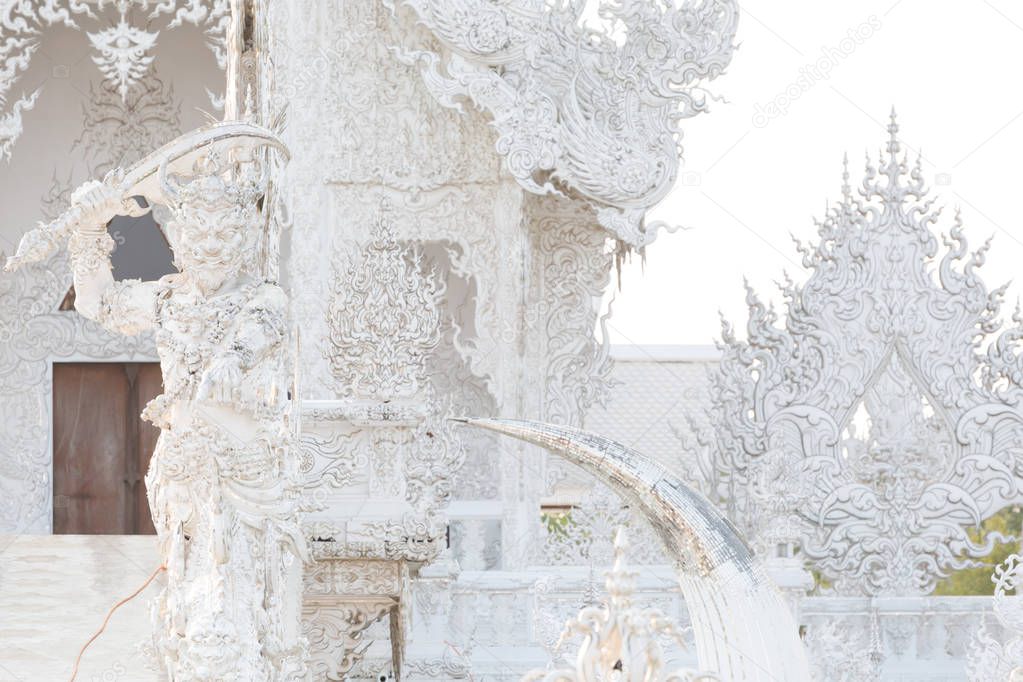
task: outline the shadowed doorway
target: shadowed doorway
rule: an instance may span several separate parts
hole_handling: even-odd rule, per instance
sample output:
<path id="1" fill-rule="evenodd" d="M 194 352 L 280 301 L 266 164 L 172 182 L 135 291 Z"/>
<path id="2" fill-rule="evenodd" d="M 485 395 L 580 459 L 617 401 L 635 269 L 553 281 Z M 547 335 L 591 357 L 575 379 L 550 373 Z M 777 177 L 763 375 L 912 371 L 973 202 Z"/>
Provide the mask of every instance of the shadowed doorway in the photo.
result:
<path id="1" fill-rule="evenodd" d="M 59 534 L 154 534 L 143 480 L 159 433 L 158 429 L 139 417 L 146 403 L 161 392 L 162 380 L 159 363 L 53 363 L 53 533 Z"/>

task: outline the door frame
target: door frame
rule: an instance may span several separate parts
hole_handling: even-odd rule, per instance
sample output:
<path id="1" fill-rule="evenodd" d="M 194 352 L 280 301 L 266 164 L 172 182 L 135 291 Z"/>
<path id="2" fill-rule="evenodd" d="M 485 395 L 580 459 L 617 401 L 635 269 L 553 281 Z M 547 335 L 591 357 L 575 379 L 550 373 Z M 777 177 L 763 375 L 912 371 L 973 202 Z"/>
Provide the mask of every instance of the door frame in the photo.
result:
<path id="1" fill-rule="evenodd" d="M 134 353 L 114 353 L 108 356 L 98 357 L 81 353 L 75 353 L 65 357 L 49 356 L 46 361 L 46 383 L 45 408 L 47 417 L 46 424 L 48 478 L 48 509 L 46 522 L 47 526 L 46 534 L 53 534 L 54 473 L 54 425 L 53 402 L 53 364 L 58 363 L 83 363 L 106 364 L 135 363 L 160 363 L 154 352 L 151 356 L 140 356 Z"/>
<path id="2" fill-rule="evenodd" d="M 0 454 L 10 457 L 10 465 L 18 470 L 18 478 L 0 480 L 0 488 L 12 503 L 0 517 L 0 534 L 52 534 L 53 524 L 53 362 L 158 362 L 152 333 L 129 337 L 111 333 L 74 311 L 59 311 L 70 277 L 61 277 L 61 265 L 55 256 L 40 267 L 53 269 L 57 272 L 40 273 L 35 266 L 12 273 L 13 287 L 3 298 L 6 302 L 9 295 L 15 304 L 12 319 L 17 323 L 0 330 L 5 338 L 0 338 L 0 389 L 6 393 L 0 396 L 0 428 L 12 450 Z"/>

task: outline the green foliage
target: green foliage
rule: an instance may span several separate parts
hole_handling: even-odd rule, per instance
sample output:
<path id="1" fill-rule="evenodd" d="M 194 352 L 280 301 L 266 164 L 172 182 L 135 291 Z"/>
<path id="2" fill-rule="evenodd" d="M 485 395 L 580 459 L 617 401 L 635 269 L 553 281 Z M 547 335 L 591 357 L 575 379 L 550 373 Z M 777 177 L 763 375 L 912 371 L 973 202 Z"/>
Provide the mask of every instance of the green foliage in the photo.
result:
<path id="1" fill-rule="evenodd" d="M 994 567 L 1001 563 L 1011 554 L 1019 551 L 1020 543 L 1018 541 L 995 545 L 991 554 L 981 560 L 982 565 L 975 568 L 969 568 L 956 571 L 937 584 L 934 594 L 944 596 L 993 595 L 994 585 L 991 578 Z M 994 531 L 1006 536 L 1020 537 L 1023 526 L 1023 511 L 1018 507 L 1008 507 L 982 522 L 981 527 L 969 530 L 971 539 L 980 543 L 988 533 Z"/>
<path id="2" fill-rule="evenodd" d="M 564 538 L 568 536 L 569 529 L 573 524 L 571 516 L 571 509 L 559 510 L 548 509 L 541 512 L 541 519 L 549 534 Z"/>

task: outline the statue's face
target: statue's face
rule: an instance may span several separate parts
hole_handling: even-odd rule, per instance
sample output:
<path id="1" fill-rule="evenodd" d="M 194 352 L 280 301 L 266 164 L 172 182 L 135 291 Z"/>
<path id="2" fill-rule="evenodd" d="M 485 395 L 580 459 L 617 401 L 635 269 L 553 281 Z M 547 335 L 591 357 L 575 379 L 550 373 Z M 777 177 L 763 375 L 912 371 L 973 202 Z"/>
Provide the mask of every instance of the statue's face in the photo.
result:
<path id="1" fill-rule="evenodd" d="M 205 287 L 216 288 L 225 281 L 237 276 L 245 262 L 248 249 L 255 240 L 248 238 L 258 230 L 258 214 L 254 207 L 231 206 L 222 208 L 192 205 L 182 208 L 175 217 L 175 226 L 173 244 L 176 264 L 181 271 L 196 276 Z"/>
<path id="2" fill-rule="evenodd" d="M 266 177 L 258 164 L 228 159 L 220 154 L 211 154 L 197 159 L 190 175 L 181 176 L 170 174 L 162 176 L 162 183 L 172 218 L 167 232 L 174 252 L 176 267 L 189 275 L 207 292 L 211 292 L 227 281 L 236 277 L 253 259 L 253 250 L 257 247 L 262 223 L 257 203 L 266 186 Z"/>

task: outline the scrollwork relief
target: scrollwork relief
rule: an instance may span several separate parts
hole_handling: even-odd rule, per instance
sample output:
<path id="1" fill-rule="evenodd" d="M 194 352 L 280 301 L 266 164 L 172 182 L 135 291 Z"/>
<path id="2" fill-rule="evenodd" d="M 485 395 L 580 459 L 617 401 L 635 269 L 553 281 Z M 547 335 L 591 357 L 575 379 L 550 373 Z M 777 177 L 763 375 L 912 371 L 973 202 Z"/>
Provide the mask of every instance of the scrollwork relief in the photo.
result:
<path id="1" fill-rule="evenodd" d="M 163 17 L 166 31 L 187 24 L 204 29 L 209 46 L 222 70 L 226 64 L 226 34 L 230 18 L 230 0 L 103 0 L 96 2 L 85 0 L 43 0 L 39 2 L 8 2 L 0 7 L 0 32 L 5 37 L 0 46 L 0 157 L 10 160 L 14 144 L 21 135 L 23 112 L 33 108 L 41 90 L 25 94 L 6 110 L 8 94 L 29 68 L 34 55 L 42 45 L 47 27 L 60 26 L 81 31 L 86 19 L 100 27 L 104 22 L 103 10 L 108 6 L 116 7 L 120 18 L 115 26 L 85 33 L 94 53 L 92 58 L 105 82 L 126 102 L 130 92 L 146 80 L 154 58 L 153 54 L 160 31 L 148 30 L 151 23 Z M 131 21 L 145 15 L 146 27 L 142 29 Z"/>
<path id="2" fill-rule="evenodd" d="M 805 285 L 784 284 L 788 316 L 785 328 L 778 328 L 776 315 L 748 289 L 748 340 L 742 341 L 725 324 L 722 362 L 714 377 L 711 429 L 703 440 L 708 450 L 708 492 L 730 507 L 734 516 L 768 557 L 778 543 L 801 547 L 802 556 L 843 594 L 892 595 L 927 594 L 948 572 L 971 565 L 1005 538 L 993 532 L 977 542 L 966 531 L 1023 495 L 1022 465 L 1012 444 L 1023 437 L 1021 363 L 1015 345 L 1021 334 L 1018 314 L 1014 325 L 996 336 L 1004 287 L 989 291 L 978 275 L 988 244 L 969 255 L 960 216 L 952 222 L 941 256 L 932 229 L 941 215 L 927 195 L 919 163 L 913 166 L 901 153 L 893 114 L 888 145 L 877 167 L 869 163 L 859 193 L 852 192 L 846 172 L 842 199 L 819 225 L 820 244 L 799 247 L 811 275 Z"/>
<path id="3" fill-rule="evenodd" d="M 972 637 L 968 651 L 967 660 L 968 679 L 972 682 L 980 682 L 990 680 L 1004 680 L 1011 682 L 1023 681 L 1023 597 L 1019 593 L 1019 588 L 1023 586 L 1023 558 L 1018 554 L 1013 554 L 995 568 L 991 579 L 995 585 L 992 610 L 1001 632 L 994 632 L 987 622 L 983 621 Z"/>
<path id="4" fill-rule="evenodd" d="M 644 224 L 645 212 L 667 195 L 674 183 L 679 161 L 679 121 L 706 111 L 709 98 L 702 83 L 719 75 L 731 60 L 739 6 L 730 0 L 708 0 L 690 3 L 599 2 L 594 17 L 583 18 L 584 3 L 511 2 L 412 0 L 392 4 L 409 6 L 451 54 L 443 58 L 440 50 L 400 50 L 402 62 L 420 67 L 424 82 L 442 105 L 460 110 L 465 99 L 491 115 L 498 137 L 496 147 L 506 169 L 526 190 L 539 194 L 575 192 L 592 204 L 601 225 L 625 244 L 639 249 L 654 240 L 657 226 Z"/>
<path id="5" fill-rule="evenodd" d="M 422 273 L 422 255 L 417 249 L 402 247 L 382 215 L 376 229 L 378 237 L 362 249 L 357 262 L 344 269 L 345 255 L 339 248 L 336 273 L 327 312 L 329 336 L 323 340 L 324 350 L 337 391 L 344 397 L 357 396 L 362 399 L 390 402 L 419 396 L 425 389 L 426 356 L 440 343 L 439 304 L 445 293 L 435 274 Z"/>
<path id="6" fill-rule="evenodd" d="M 308 604 L 303 609 L 303 635 L 309 643 L 309 671 L 313 679 L 335 682 L 346 680 L 349 672 L 372 641 L 363 641 L 364 632 L 376 622 L 388 615 L 394 607 L 394 600 L 384 599 L 324 605 Z"/>

